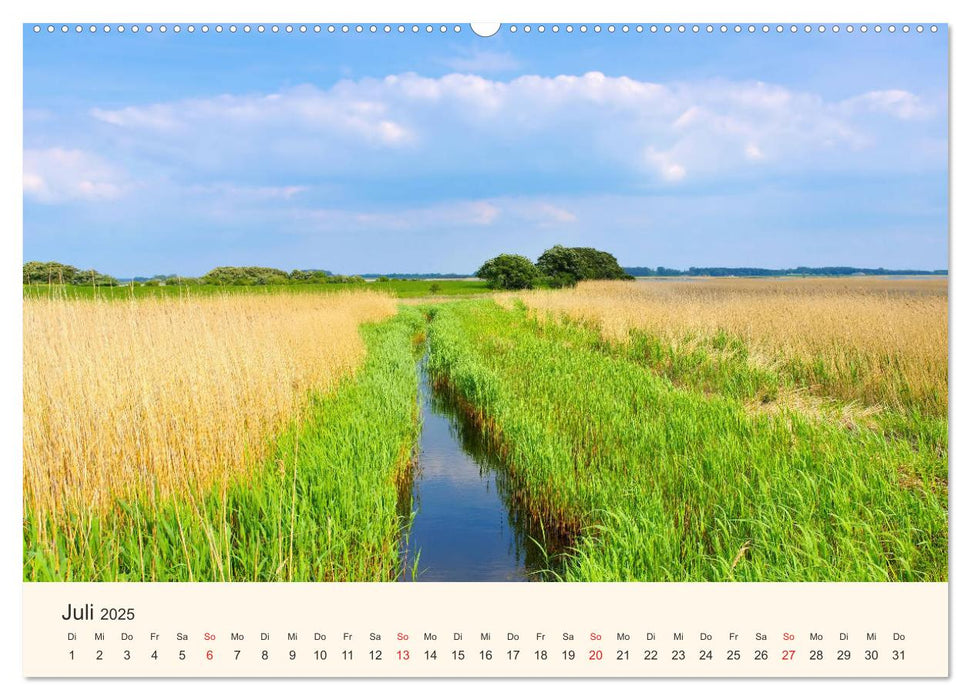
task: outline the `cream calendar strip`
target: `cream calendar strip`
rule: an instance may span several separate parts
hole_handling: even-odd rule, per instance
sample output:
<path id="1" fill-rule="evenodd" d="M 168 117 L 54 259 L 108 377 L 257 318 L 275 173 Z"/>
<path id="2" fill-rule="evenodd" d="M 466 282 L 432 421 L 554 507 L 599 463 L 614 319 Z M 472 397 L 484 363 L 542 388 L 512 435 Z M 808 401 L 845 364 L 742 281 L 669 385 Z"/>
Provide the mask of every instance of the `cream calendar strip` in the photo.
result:
<path id="1" fill-rule="evenodd" d="M 872 676 L 946 676 L 948 672 L 948 584 L 737 584 L 459 584 L 33 584 L 23 587 L 24 674 L 28 676 L 600 676 Z"/>

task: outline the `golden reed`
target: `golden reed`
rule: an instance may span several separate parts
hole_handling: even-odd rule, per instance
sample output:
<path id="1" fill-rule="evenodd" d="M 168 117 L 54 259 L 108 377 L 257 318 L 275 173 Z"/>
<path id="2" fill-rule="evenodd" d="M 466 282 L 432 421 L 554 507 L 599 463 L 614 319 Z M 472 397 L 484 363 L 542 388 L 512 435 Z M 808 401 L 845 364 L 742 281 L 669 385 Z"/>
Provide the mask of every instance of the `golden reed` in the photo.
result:
<path id="1" fill-rule="evenodd" d="M 299 415 L 311 389 L 326 391 L 361 364 L 366 349 L 357 331 L 359 324 L 392 316 L 397 308 L 392 297 L 366 292 L 327 294 L 239 294 L 197 298 L 157 298 L 122 301 L 49 299 L 27 299 L 23 301 L 24 503 L 35 512 L 106 506 L 114 496 L 182 494 L 240 475 L 265 456 L 269 437 Z"/>
<path id="2" fill-rule="evenodd" d="M 872 278 L 696 279 L 619 282 L 585 282 L 570 290 L 504 295 L 506 299 L 519 298 L 540 315 L 564 316 L 595 324 L 608 339 L 625 341 L 633 328 L 657 336 L 677 347 L 689 349 L 721 332 L 738 338 L 746 344 L 750 362 L 773 368 L 793 359 L 813 369 L 813 375 L 826 377 L 825 386 L 806 388 L 844 400 L 896 408 L 915 405 L 938 417 L 947 414 L 948 381 L 948 309 L 947 280 L 942 278 L 906 279 Z"/>

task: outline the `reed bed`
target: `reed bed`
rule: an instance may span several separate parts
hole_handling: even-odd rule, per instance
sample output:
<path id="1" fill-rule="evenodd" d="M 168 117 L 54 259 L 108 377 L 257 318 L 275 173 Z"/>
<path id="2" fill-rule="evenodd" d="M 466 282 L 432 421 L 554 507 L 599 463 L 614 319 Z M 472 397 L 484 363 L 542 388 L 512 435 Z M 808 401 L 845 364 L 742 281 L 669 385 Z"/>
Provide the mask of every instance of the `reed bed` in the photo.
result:
<path id="1" fill-rule="evenodd" d="M 429 371 L 457 394 L 496 447 L 523 504 L 552 529 L 573 529 L 575 547 L 565 562 L 562 577 L 574 581 L 938 581 L 947 579 L 947 470 L 939 455 L 892 434 L 870 431 L 850 431 L 827 421 L 809 420 L 797 412 L 751 412 L 739 398 L 680 385 L 603 341 L 602 328 L 541 318 L 521 306 L 504 309 L 492 302 L 460 302 L 437 310 L 431 325 Z M 590 285 L 574 292 L 524 295 L 532 308 L 573 309 L 585 296 L 605 289 Z M 632 301 L 629 322 L 639 307 Z"/>
<path id="2" fill-rule="evenodd" d="M 583 282 L 573 290 L 532 292 L 504 296 L 507 307 L 517 297 L 540 318 L 568 318 L 595 326 L 610 342 L 641 344 L 642 354 L 655 370 L 688 384 L 707 378 L 693 362 L 678 361 L 699 351 L 715 365 L 721 360 L 740 360 L 752 376 L 735 388 L 751 389 L 749 398 L 776 399 L 780 387 L 860 405 L 941 417 L 946 416 L 948 401 L 948 300 L 946 279 L 826 278 L 704 279 L 621 282 Z M 724 386 L 707 386 L 708 390 L 734 389 Z M 776 386 L 766 393 L 765 382 Z"/>
<path id="3" fill-rule="evenodd" d="M 229 296 L 202 298 L 145 299 L 126 303 L 24 299 L 24 497 L 33 509 L 48 511 L 79 506 L 100 508 L 116 497 L 147 493 L 163 497 L 219 482 L 257 463 L 266 453 L 266 438 L 295 416 L 311 389 L 326 392 L 364 360 L 365 348 L 357 329 L 360 323 L 390 317 L 395 311 L 393 300 L 378 294 L 348 294 L 329 296 Z"/>
<path id="4" fill-rule="evenodd" d="M 416 391 L 412 337 L 422 322 L 417 310 L 389 318 L 397 309 L 391 298 L 371 293 L 318 296 L 242 296 L 121 302 L 25 300 L 24 469 L 24 578 L 30 580 L 385 580 L 398 575 L 398 491 L 407 480 L 417 432 Z"/>

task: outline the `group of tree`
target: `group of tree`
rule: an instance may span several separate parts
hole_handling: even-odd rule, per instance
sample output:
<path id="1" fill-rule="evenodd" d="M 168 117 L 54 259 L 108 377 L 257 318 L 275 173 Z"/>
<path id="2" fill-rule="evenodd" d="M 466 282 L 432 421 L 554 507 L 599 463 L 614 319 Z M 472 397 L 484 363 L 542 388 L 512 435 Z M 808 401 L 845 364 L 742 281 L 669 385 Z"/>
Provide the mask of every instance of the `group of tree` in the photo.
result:
<path id="1" fill-rule="evenodd" d="M 326 270 L 314 269 L 296 269 L 289 272 L 275 268 L 251 266 L 247 267 L 216 267 L 198 279 L 201 284 L 229 286 L 242 286 L 307 284 L 365 283 L 364 277 L 357 276 L 335 275 Z"/>
<path id="2" fill-rule="evenodd" d="M 366 283 L 365 278 L 358 276 L 335 275 L 326 270 L 310 269 L 287 271 L 266 267 L 224 267 L 216 267 L 201 277 L 184 277 L 176 275 L 158 275 L 151 277 L 136 277 L 123 283 L 147 286 L 182 285 L 254 286 L 259 285 Z M 109 286 L 120 285 L 119 279 L 91 270 L 83 270 L 58 262 L 39 262 L 34 261 L 23 264 L 23 284 L 59 284 Z"/>
<path id="3" fill-rule="evenodd" d="M 846 266 L 811 267 L 800 266 L 793 268 L 719 267 L 690 267 L 684 270 L 662 267 L 655 268 L 645 267 L 628 267 L 623 270 L 636 277 L 666 277 L 689 276 L 712 277 L 763 277 L 796 276 L 909 275 L 938 275 L 947 274 L 947 270 L 888 269 L 882 268 L 862 268 Z"/>
<path id="4" fill-rule="evenodd" d="M 92 269 L 82 270 L 73 266 L 51 261 L 51 262 L 31 261 L 23 264 L 23 284 L 65 284 L 81 286 L 117 286 L 120 282 L 115 278 Z"/>
<path id="5" fill-rule="evenodd" d="M 485 262 L 474 275 L 485 280 L 491 287 L 499 289 L 526 289 L 536 287 L 558 288 L 576 285 L 579 281 L 633 279 L 619 264 L 614 256 L 607 252 L 588 247 L 567 247 L 557 244 L 540 255 L 535 264 L 524 256 L 512 254 L 502 254 Z"/>

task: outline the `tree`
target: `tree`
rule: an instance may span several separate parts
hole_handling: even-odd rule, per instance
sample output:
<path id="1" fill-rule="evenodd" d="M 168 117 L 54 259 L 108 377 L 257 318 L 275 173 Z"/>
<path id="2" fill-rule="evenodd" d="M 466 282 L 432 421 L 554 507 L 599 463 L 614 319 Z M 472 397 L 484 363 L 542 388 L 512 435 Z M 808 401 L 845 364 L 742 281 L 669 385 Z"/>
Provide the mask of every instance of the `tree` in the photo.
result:
<path id="1" fill-rule="evenodd" d="M 521 255 L 507 254 L 502 254 L 487 261 L 476 271 L 475 276 L 487 281 L 490 287 L 496 289 L 525 289 L 532 288 L 538 276 L 537 268 L 530 260 Z"/>
<path id="2" fill-rule="evenodd" d="M 632 279 L 632 276 L 626 273 L 613 255 L 607 252 L 588 247 L 572 248 L 580 259 L 581 279 L 613 280 L 620 279 Z"/>
<path id="3" fill-rule="evenodd" d="M 254 285 L 285 284 L 289 282 L 289 275 L 282 270 L 265 267 L 216 267 L 201 278 L 204 284 L 217 285 Z"/>
<path id="4" fill-rule="evenodd" d="M 565 247 L 561 245 L 555 245 L 540 256 L 537 262 L 538 269 L 558 286 L 572 285 L 581 280 L 602 279 L 633 279 L 620 266 L 615 257 L 609 253 L 588 247 Z"/>
<path id="5" fill-rule="evenodd" d="M 582 278 L 581 260 L 575 249 L 565 247 L 561 245 L 555 245 L 543 253 L 537 260 L 537 267 L 541 273 L 552 279 L 563 280 L 567 278 L 572 279 L 573 283 Z"/>

